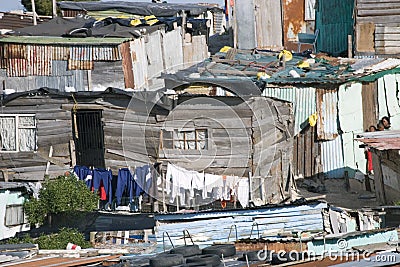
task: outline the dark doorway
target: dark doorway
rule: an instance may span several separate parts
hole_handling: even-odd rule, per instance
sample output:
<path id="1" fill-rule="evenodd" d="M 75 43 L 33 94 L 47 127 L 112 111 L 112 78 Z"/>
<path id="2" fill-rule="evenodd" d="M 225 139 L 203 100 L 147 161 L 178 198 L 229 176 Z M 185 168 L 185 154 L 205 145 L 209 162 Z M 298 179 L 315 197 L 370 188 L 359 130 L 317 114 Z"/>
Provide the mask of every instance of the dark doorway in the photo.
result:
<path id="1" fill-rule="evenodd" d="M 77 110 L 76 112 L 72 112 L 74 140 L 75 141 L 76 159 L 76 164 L 82 166 L 101 168 L 105 168 L 104 151 L 104 135 L 102 123 L 101 118 L 102 118 L 102 114 L 101 110 Z"/>

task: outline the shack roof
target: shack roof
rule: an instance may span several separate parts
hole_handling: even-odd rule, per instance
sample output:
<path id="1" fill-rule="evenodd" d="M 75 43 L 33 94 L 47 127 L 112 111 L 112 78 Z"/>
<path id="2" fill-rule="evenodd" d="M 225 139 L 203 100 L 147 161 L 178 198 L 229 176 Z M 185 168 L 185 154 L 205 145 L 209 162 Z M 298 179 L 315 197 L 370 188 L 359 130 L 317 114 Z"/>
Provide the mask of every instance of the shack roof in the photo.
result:
<path id="1" fill-rule="evenodd" d="M 140 109 L 147 111 L 149 110 L 149 107 L 155 108 L 154 110 L 172 110 L 172 103 L 168 97 L 164 97 L 164 90 L 162 89 L 155 91 L 133 91 L 133 92 L 115 88 L 110 87 L 103 91 L 98 91 L 94 92 L 90 91 L 81 91 L 72 93 L 70 92 L 62 92 L 56 89 L 47 88 L 43 88 L 27 91 L 15 93 L 6 96 L 2 101 L 2 105 L 6 105 L 10 102 L 21 97 L 36 96 L 48 96 L 65 98 L 69 98 L 83 101 L 88 102 L 94 99 L 103 97 L 118 98 L 124 98 L 131 101 L 135 101 L 135 108 Z"/>
<path id="2" fill-rule="evenodd" d="M 138 2 L 116 1 L 92 2 L 72 2 L 67 1 L 63 2 L 58 2 L 57 4 L 60 9 L 69 10 L 96 11 L 114 10 L 130 14 L 146 16 L 150 15 L 159 16 L 174 16 L 182 11 L 184 11 L 190 15 L 195 16 L 200 15 L 209 10 L 215 9 L 215 7 L 206 6 L 197 4 L 183 4 L 161 3 Z"/>
<path id="3" fill-rule="evenodd" d="M 365 144 L 370 147 L 374 148 L 378 150 L 400 150 L 400 130 L 392 130 L 386 131 L 388 130 L 384 131 L 368 132 L 360 134 L 359 133 L 357 140 Z"/>
<path id="4" fill-rule="evenodd" d="M 240 50 L 230 49 L 225 52 L 220 52 L 193 67 L 176 73 L 171 75 L 165 75 L 166 79 L 172 80 L 176 83 L 182 83 L 201 82 L 205 83 L 217 81 L 233 82 L 243 80 L 252 80 L 261 90 L 266 84 L 275 85 L 299 85 L 307 86 L 315 84 L 321 85 L 326 84 L 334 84 L 338 85 L 352 81 L 373 81 L 389 73 L 400 73 L 400 59 L 389 58 L 385 59 L 378 58 L 374 59 L 337 58 L 328 56 L 324 54 L 311 55 L 306 53 L 293 53 L 290 59 L 283 64 L 279 57 L 281 52 L 253 50 Z"/>
<path id="5" fill-rule="evenodd" d="M 158 20 L 154 25 L 148 25 L 145 20 L 144 22 L 132 27 L 130 19 L 108 18 L 101 20 L 96 20 L 93 18 L 87 16 L 83 17 L 78 16 L 78 17 L 66 19 L 65 18 L 57 17 L 39 25 L 31 26 L 15 30 L 12 32 L 7 33 L 7 35 L 18 36 L 40 36 L 40 38 L 31 38 L 27 40 L 35 40 L 35 43 L 51 43 L 51 39 L 46 39 L 52 37 L 74 37 L 73 39 L 63 38 L 55 39 L 57 43 L 61 42 L 72 43 L 87 43 L 91 44 L 98 43 L 100 44 L 112 42 L 119 42 L 117 38 L 136 38 L 146 34 L 148 34 L 165 27 L 165 21 Z M 17 42 L 23 42 L 24 38 L 16 38 L 10 40 Z M 39 41 L 44 38 L 43 42 Z"/>

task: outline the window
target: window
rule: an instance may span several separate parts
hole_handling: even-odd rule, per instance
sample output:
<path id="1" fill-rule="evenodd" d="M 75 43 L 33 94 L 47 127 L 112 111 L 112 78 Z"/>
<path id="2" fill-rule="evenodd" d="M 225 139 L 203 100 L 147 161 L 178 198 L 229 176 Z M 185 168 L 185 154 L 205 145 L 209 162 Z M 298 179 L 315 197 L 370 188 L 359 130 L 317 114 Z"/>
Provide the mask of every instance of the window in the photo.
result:
<path id="1" fill-rule="evenodd" d="M 163 130 L 163 148 L 170 149 L 194 150 L 204 150 L 208 149 L 208 133 L 207 129 L 198 129 L 194 130 L 179 130 L 169 131 Z"/>
<path id="2" fill-rule="evenodd" d="M 36 121 L 34 115 L 0 115 L 0 151 L 3 152 L 33 151 L 35 151 L 36 147 Z"/>
<path id="3" fill-rule="evenodd" d="M 23 205 L 8 205 L 6 206 L 5 221 L 5 226 L 15 226 L 20 225 L 26 223 L 25 220 L 24 214 Z"/>

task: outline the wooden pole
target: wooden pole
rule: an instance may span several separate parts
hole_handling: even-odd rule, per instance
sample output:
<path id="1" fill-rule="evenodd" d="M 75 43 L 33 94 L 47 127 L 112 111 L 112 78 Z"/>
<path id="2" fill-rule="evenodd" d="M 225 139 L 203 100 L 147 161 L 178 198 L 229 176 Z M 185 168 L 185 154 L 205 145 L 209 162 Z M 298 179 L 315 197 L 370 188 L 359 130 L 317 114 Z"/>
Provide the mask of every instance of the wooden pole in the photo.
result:
<path id="1" fill-rule="evenodd" d="M 56 0 L 52 0 L 52 8 L 53 18 L 57 16 L 57 11 Z"/>
<path id="2" fill-rule="evenodd" d="M 31 0 L 32 9 L 33 15 L 33 25 L 37 25 L 36 9 L 35 6 L 35 0 Z"/>
<path id="3" fill-rule="evenodd" d="M 352 43 L 352 35 L 348 35 L 348 58 L 352 58 L 352 52 L 353 48 Z"/>

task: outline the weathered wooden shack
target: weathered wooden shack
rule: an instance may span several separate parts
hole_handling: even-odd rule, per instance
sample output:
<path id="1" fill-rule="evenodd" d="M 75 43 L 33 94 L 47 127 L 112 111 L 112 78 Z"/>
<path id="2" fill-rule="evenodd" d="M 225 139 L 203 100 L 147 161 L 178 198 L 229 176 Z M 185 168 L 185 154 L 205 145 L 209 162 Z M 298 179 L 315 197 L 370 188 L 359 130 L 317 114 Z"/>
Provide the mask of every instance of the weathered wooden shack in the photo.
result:
<path id="1" fill-rule="evenodd" d="M 0 168 L 6 181 L 33 181 L 42 180 L 45 174 L 52 177 L 61 174 L 72 166 L 79 165 L 109 168 L 116 174 L 119 168 L 141 166 L 148 163 L 173 163 L 191 170 L 203 171 L 209 173 L 250 177 L 254 178 L 255 196 L 267 202 L 278 202 L 290 196 L 293 119 L 291 105 L 284 101 L 269 99 L 261 96 L 255 97 L 229 97 L 177 96 L 172 99 L 160 91 L 146 91 L 129 92 L 110 88 L 103 92 L 85 92 L 69 93 L 44 88 L 36 90 L 18 93 L 7 96 L 2 102 L 0 131 L 2 146 Z"/>

